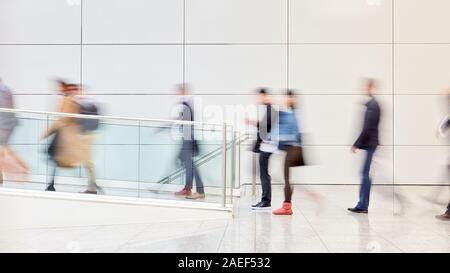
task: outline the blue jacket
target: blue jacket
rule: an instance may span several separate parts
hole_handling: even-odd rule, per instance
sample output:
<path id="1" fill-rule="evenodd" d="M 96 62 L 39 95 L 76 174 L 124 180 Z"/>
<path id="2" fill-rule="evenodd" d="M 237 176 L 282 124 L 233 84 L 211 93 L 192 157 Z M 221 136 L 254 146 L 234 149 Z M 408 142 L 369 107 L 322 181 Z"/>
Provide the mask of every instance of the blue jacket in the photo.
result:
<path id="1" fill-rule="evenodd" d="M 291 111 L 280 111 L 279 114 L 279 129 L 278 127 L 279 149 L 283 150 L 285 146 L 290 145 L 301 145 L 301 136 L 296 116 L 296 112 L 293 110 Z"/>

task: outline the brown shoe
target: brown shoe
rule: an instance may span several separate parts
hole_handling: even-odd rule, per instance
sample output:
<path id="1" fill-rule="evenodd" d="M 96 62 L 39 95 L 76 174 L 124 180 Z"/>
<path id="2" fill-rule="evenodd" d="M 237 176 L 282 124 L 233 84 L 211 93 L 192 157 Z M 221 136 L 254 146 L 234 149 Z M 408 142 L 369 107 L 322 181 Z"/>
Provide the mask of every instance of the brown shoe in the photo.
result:
<path id="1" fill-rule="evenodd" d="M 187 200 L 188 199 L 196 200 L 205 199 L 205 194 L 203 193 L 195 193 L 189 196 L 186 196 Z"/>
<path id="2" fill-rule="evenodd" d="M 184 188 L 180 191 L 179 192 L 175 192 L 175 195 L 178 196 L 190 196 L 192 195 L 192 191 L 190 189 Z"/>
<path id="3" fill-rule="evenodd" d="M 450 214 L 445 213 L 445 214 L 440 215 L 436 216 L 437 219 L 445 221 L 450 221 Z"/>
<path id="4" fill-rule="evenodd" d="M 86 190 L 79 193 L 86 194 L 97 194 L 97 191 L 94 191 Z"/>

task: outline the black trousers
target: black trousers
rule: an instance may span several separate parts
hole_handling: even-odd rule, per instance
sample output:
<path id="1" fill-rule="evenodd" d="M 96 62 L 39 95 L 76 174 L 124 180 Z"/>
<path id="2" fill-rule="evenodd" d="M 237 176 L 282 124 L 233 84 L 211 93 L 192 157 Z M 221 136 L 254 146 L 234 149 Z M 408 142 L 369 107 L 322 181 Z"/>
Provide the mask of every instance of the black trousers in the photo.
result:
<path id="1" fill-rule="evenodd" d="M 285 188 L 284 187 L 285 195 L 285 202 L 291 202 L 292 194 L 293 190 L 290 184 L 290 168 L 293 167 L 300 166 L 304 165 L 303 158 L 302 148 L 301 147 L 293 146 L 288 146 L 284 149 L 286 150 L 286 155 L 284 164 L 284 168 Z"/>
<path id="2" fill-rule="evenodd" d="M 261 152 L 259 157 L 260 177 L 262 189 L 262 201 L 265 202 L 271 203 L 271 177 L 268 170 L 269 166 L 269 161 L 271 154 L 266 152 Z"/>

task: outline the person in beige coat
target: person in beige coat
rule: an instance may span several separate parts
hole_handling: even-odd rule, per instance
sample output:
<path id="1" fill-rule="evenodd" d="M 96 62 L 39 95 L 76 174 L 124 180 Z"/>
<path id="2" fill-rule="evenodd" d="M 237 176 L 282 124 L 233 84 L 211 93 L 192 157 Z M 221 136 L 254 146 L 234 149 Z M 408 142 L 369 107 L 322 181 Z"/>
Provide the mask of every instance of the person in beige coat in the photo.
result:
<path id="1" fill-rule="evenodd" d="M 49 154 L 51 159 L 55 164 L 51 181 L 45 190 L 50 191 L 55 191 L 54 184 L 54 179 L 57 167 L 74 168 L 82 165 L 87 168 L 89 177 L 89 188 L 84 193 L 97 194 L 97 188 L 95 180 L 95 169 L 92 160 L 92 136 L 89 134 L 82 134 L 80 128 L 79 119 L 75 117 L 70 117 L 60 116 L 53 123 L 45 133 L 42 138 L 47 138 L 53 135 L 52 143 L 49 148 Z M 79 93 L 79 86 L 72 84 L 67 84 L 61 81 L 59 83 L 61 94 L 62 92 L 63 96 L 59 103 L 58 112 L 72 114 L 80 114 L 80 107 L 75 98 Z"/>

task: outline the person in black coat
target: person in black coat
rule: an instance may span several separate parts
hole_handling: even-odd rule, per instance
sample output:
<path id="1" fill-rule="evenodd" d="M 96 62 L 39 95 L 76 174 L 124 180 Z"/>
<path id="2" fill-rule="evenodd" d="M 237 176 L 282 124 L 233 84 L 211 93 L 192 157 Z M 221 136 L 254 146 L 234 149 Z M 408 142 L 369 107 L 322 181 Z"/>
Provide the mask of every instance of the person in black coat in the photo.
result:
<path id="1" fill-rule="evenodd" d="M 447 142 L 448 140 L 448 133 L 450 126 L 450 116 L 449 111 L 440 124 L 438 128 L 438 137 L 447 138 Z M 450 201 L 447 206 L 447 209 L 445 213 L 441 215 L 436 216 L 437 219 L 446 221 L 450 221 Z M 447 101 L 449 107 L 450 105 L 450 87 L 447 92 Z M 448 164 L 448 170 L 450 174 L 450 164 Z"/>
<path id="2" fill-rule="evenodd" d="M 375 81 L 372 79 L 368 79 L 366 83 L 366 91 L 370 99 L 366 104 L 366 110 L 364 118 L 364 122 L 362 131 L 358 138 L 353 145 L 351 149 L 353 153 L 356 153 L 358 149 L 366 150 L 366 156 L 362 171 L 362 181 L 360 191 L 360 199 L 355 208 L 348 208 L 349 211 L 357 213 L 368 213 L 371 186 L 370 169 L 373 157 L 379 143 L 379 125 L 381 113 L 380 107 L 377 101 L 373 96 L 375 85 Z"/>
<path id="3" fill-rule="evenodd" d="M 259 154 L 259 165 L 262 194 L 261 201 L 256 204 L 252 205 L 252 209 L 256 210 L 265 209 L 271 209 L 271 177 L 269 173 L 269 163 L 272 152 L 266 151 L 262 148 L 264 141 L 269 141 L 271 137 L 272 128 L 276 121 L 277 112 L 272 105 L 267 89 L 262 88 L 257 91 L 259 105 L 258 110 L 262 117 L 261 121 L 253 121 L 247 120 L 247 123 L 257 127 L 257 138 L 252 151 Z"/>

